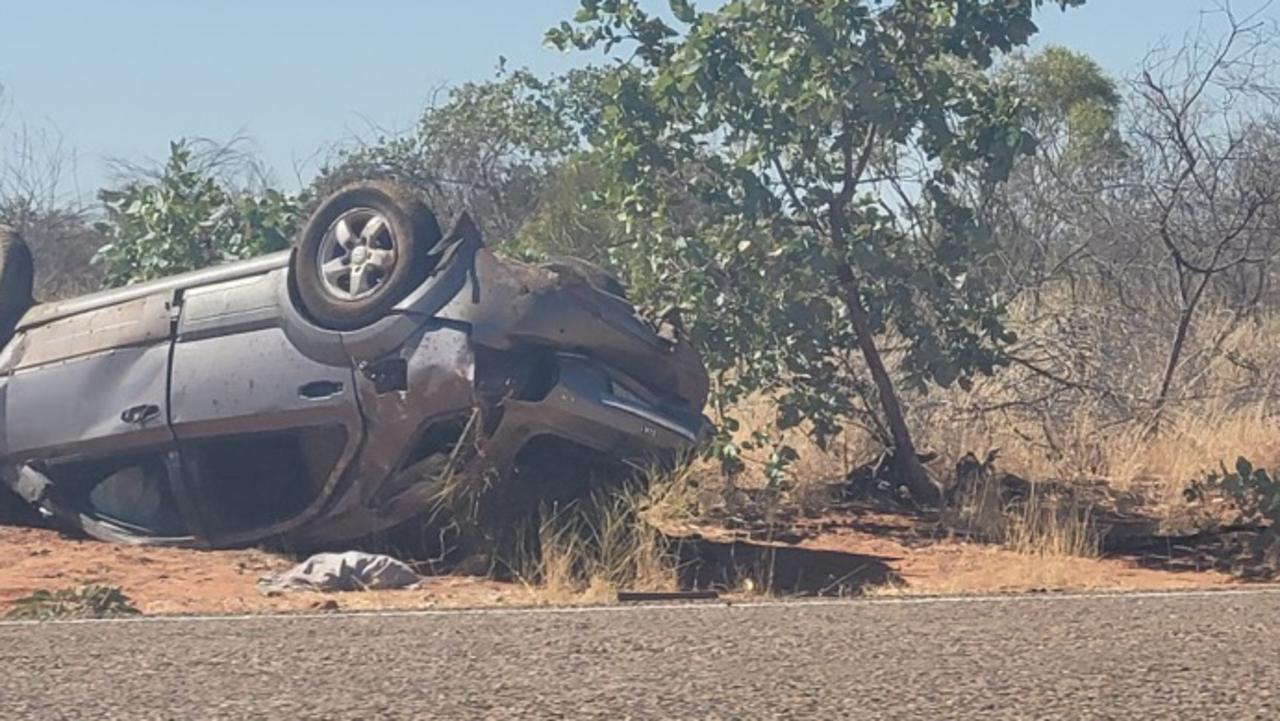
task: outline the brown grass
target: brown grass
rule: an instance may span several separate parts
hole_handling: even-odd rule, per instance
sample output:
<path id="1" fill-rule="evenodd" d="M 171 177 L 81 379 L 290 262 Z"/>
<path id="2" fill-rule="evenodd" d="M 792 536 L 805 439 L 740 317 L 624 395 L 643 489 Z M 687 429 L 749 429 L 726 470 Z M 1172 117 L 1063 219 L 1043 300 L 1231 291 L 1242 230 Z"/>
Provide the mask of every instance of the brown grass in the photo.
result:
<path id="1" fill-rule="evenodd" d="M 1010 326 L 1023 340 L 1018 351 L 1076 386 L 1067 389 L 1018 365 L 1004 369 L 991 378 L 979 378 L 972 390 L 934 389 L 926 396 L 904 397 L 919 448 L 940 454 L 930 470 L 941 483 L 949 483 L 955 463 L 966 454 L 999 449 L 999 468 L 1032 481 L 1104 482 L 1116 490 L 1138 492 L 1148 501 L 1147 512 L 1163 521 L 1168 530 L 1184 530 L 1190 512 L 1182 494 L 1188 483 L 1243 455 L 1262 467 L 1280 466 L 1280 419 L 1269 400 L 1280 393 L 1280 314 L 1242 322 L 1226 313 L 1204 312 L 1188 343 L 1171 399 L 1156 423 L 1151 399 L 1166 360 L 1169 326 L 1154 309 L 1150 318 L 1118 317 L 1104 289 L 1077 288 L 1073 297 L 1048 289 L 1035 304 L 1026 301 L 1012 310 Z M 1011 514 L 984 512 L 971 521 L 1029 555 L 1045 554 L 1093 555 L 1097 530 L 1085 527 L 1089 509 L 1047 514 L 1044 508 L 1021 508 Z M 784 501 L 800 508 L 821 507 L 831 482 L 880 452 L 875 442 L 863 430 L 850 426 L 829 450 L 818 449 L 799 428 L 783 438 L 800 452 L 800 460 L 793 466 Z M 742 423 L 739 440 L 770 426 L 776 409 L 768 397 L 758 397 L 739 405 L 734 414 Z M 748 455 L 747 472 L 733 482 L 740 486 L 761 486 L 763 454 Z"/>
<path id="2" fill-rule="evenodd" d="M 1121 423 L 1105 420 L 1102 413 L 1085 404 L 1071 408 L 1072 413 L 1047 430 L 1038 420 L 1007 414 L 928 433 L 929 447 L 939 450 L 947 460 L 956 459 L 967 452 L 999 447 L 1001 467 L 1026 478 L 1062 480 L 1100 479 L 1119 489 L 1143 488 L 1161 490 L 1164 500 L 1176 500 L 1188 481 L 1244 455 L 1266 466 L 1280 461 L 1280 426 L 1261 401 L 1236 407 L 1221 400 L 1211 400 L 1164 412 L 1157 432 L 1153 431 L 1148 420 L 1135 419 Z"/>
<path id="3" fill-rule="evenodd" d="M 1169 403 L 1157 419 L 1152 401 L 1166 360 L 1169 328 L 1152 318 L 1134 319 L 1118 315 L 1101 296 L 1085 305 L 1049 294 L 1048 300 L 1033 310 L 1028 303 L 1014 309 L 1011 325 L 1025 341 L 1021 352 L 1079 387 L 1069 390 L 1016 366 L 979 381 L 971 394 L 954 389 L 932 394 L 932 410 L 920 413 L 914 424 L 922 430 L 921 445 L 937 450 L 953 462 L 965 453 L 1000 447 L 1002 468 L 1027 478 L 1058 481 L 1103 480 L 1115 488 L 1154 491 L 1161 501 L 1175 504 L 1187 482 L 1243 454 L 1264 466 L 1280 462 L 1280 423 L 1271 408 L 1280 377 L 1280 316 L 1239 322 L 1226 313 L 1205 312 L 1188 343 Z"/>
<path id="4" fill-rule="evenodd" d="M 677 564 L 660 532 L 646 517 L 655 493 L 663 499 L 662 512 L 672 513 L 677 506 L 668 480 L 655 485 L 651 493 L 633 489 L 619 490 L 561 508 L 544 508 L 536 529 L 536 543 L 524 542 L 517 544 L 522 553 L 510 563 L 518 578 L 541 603 L 591 603 L 609 601 L 621 590 L 654 591 L 673 591 L 678 587 Z"/>
<path id="5" fill-rule="evenodd" d="M 943 512 L 943 526 L 952 529 L 962 537 L 999 543 L 1006 549 L 1022 556 L 1045 562 L 1067 558 L 1097 558 L 1101 552 L 1101 536 L 1093 521 L 1094 509 L 1071 500 L 1048 495 L 1035 485 L 1025 499 L 1001 499 L 996 481 L 989 478 L 979 482 L 975 488 Z"/>

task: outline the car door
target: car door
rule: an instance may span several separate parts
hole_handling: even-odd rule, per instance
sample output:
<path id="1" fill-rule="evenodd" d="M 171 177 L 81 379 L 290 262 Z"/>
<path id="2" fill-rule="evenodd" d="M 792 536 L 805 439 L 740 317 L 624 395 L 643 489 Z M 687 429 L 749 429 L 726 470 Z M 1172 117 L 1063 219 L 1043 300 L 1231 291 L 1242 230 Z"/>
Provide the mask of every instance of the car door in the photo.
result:
<path id="1" fill-rule="evenodd" d="M 188 484 L 207 516 L 203 524 L 214 542 L 223 544 L 280 532 L 300 521 L 327 495 L 362 440 L 363 424 L 353 386 L 353 371 L 344 354 L 320 361 L 299 350 L 282 328 L 279 307 L 283 270 L 186 290 L 180 299 L 180 312 L 174 348 L 171 392 L 172 426 L 179 445 Z"/>
<path id="2" fill-rule="evenodd" d="M 5 421 L 3 425 L 6 458 L 14 467 L 31 466 L 51 482 L 46 509 L 94 536 L 110 540 L 137 540 L 145 538 L 153 542 L 189 543 L 191 508 L 178 482 L 175 440 L 169 422 L 168 386 L 172 345 L 171 290 L 148 294 L 135 290 L 116 303 L 110 297 L 84 299 L 82 309 L 21 329 L 7 349 L 9 375 L 3 397 Z"/>
<path id="3" fill-rule="evenodd" d="M 14 359 L 5 400 L 5 441 L 10 459 L 20 462 L 127 454 L 170 445 L 174 439 L 168 421 L 169 364 L 172 340 L 169 296 L 160 293 L 87 310 L 18 332 L 14 339 Z"/>

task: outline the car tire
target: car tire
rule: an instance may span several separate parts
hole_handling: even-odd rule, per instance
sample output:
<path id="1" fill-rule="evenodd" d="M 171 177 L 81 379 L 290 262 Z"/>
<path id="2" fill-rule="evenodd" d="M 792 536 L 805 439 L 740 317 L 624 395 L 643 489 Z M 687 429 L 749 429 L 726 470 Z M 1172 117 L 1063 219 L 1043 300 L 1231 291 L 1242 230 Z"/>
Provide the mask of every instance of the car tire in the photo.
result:
<path id="1" fill-rule="evenodd" d="M 5 226 L 0 226 L 0 345 L 7 343 L 14 329 L 21 318 L 33 304 L 32 298 L 34 274 L 34 265 L 29 248 L 17 232 Z"/>
<path id="2" fill-rule="evenodd" d="M 310 216 L 299 236 L 291 264 L 292 282 L 303 310 L 316 323 L 332 330 L 354 330 L 376 322 L 430 275 L 437 257 L 430 252 L 443 236 L 435 215 L 416 195 L 398 184 L 380 181 L 365 181 L 347 185 L 326 198 Z"/>

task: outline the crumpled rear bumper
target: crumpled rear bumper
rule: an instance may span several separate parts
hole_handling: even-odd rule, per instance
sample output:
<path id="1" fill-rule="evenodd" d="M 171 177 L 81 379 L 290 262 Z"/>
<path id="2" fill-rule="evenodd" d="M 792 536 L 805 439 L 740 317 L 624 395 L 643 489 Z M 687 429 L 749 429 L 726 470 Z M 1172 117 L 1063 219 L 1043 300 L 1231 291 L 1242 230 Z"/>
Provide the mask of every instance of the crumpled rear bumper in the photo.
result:
<path id="1" fill-rule="evenodd" d="M 493 435 L 484 442 L 485 456 L 499 474 L 508 471 L 519 451 L 533 438 L 543 435 L 555 435 L 639 468 L 692 451 L 708 437 L 711 427 L 707 419 L 687 405 L 663 401 L 637 387 L 634 380 L 588 356 L 560 352 L 555 357 L 557 380 L 544 397 L 530 400 L 509 400 L 503 403 L 501 420 Z"/>
<path id="2" fill-rule="evenodd" d="M 500 498 L 537 496 L 538 488 L 519 488 L 528 481 L 520 475 L 522 451 L 549 437 L 588 450 L 619 465 L 644 473 L 670 464 L 694 452 L 710 435 L 712 425 L 699 411 L 679 401 L 660 399 L 632 378 L 586 355 L 561 352 L 551 356 L 551 380 L 531 395 L 524 391 L 487 399 L 478 391 L 468 421 L 457 426 L 463 431 L 448 473 L 474 497 L 496 489 Z M 415 517 L 432 513 L 439 501 L 439 476 L 423 476 L 416 464 L 375 472 L 369 465 L 394 460 L 368 446 L 360 461 L 355 483 L 343 495 L 343 501 L 293 534 L 300 544 L 326 543 L 388 528 Z M 568 481 L 585 472 L 570 458 L 557 459 L 545 470 Z M 500 367 L 486 372 L 498 374 L 513 372 L 509 355 L 498 359 Z"/>

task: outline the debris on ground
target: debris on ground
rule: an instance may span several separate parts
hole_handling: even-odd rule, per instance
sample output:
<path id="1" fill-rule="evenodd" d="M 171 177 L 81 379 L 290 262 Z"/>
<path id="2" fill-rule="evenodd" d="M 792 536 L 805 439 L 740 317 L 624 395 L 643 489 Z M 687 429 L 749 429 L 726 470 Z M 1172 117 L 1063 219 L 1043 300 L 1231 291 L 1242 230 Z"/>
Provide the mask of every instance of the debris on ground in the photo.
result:
<path id="1" fill-rule="evenodd" d="M 518 584 L 500 582 L 489 578 L 464 576 L 455 570 L 450 575 L 424 576 L 418 588 L 343 594 L 339 597 L 317 591 L 263 592 L 257 583 L 267 571 L 285 571 L 304 559 L 261 549 L 196 551 L 191 549 L 127 546 L 70 536 L 51 529 L 0 526 L 0 616 L 4 615 L 14 603 L 43 589 L 77 588 L 94 584 L 120 588 L 134 606 L 146 616 L 316 612 L 316 603 L 331 599 L 339 601 L 342 611 L 407 610 L 523 604 L 536 603 L 533 591 Z"/>
<path id="2" fill-rule="evenodd" d="M 918 509 L 926 505 L 923 501 L 914 497 L 909 487 L 901 479 L 895 478 L 895 450 L 887 449 L 871 461 L 855 467 L 846 475 L 842 495 L 847 500 L 873 500 L 892 507 Z M 927 464 L 937 459 L 937 453 L 922 453 L 917 455 L 922 464 Z"/>
<path id="3" fill-rule="evenodd" d="M 259 582 L 259 588 L 265 593 L 295 591 L 346 592 L 351 591 L 405 589 L 417 587 L 423 579 L 406 564 L 389 556 L 350 551 L 343 553 L 323 553 L 312 556 L 302 563 L 285 571 L 266 573 Z"/>
<path id="4" fill-rule="evenodd" d="M 618 591 L 617 596 L 617 602 L 624 603 L 683 601 L 710 600 L 717 600 L 720 594 L 716 591 L 706 590 L 693 590 L 691 591 L 656 592 L 630 591 Z"/>

